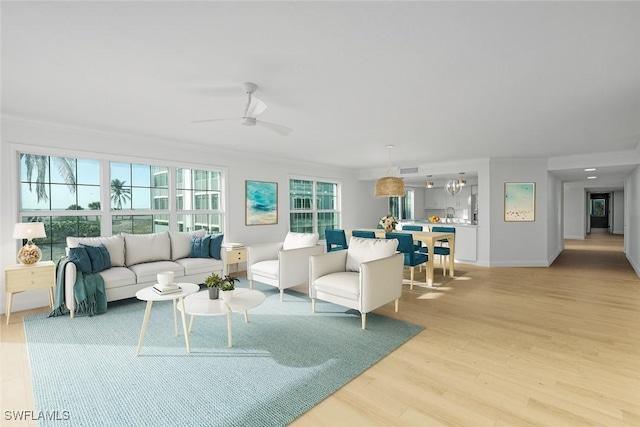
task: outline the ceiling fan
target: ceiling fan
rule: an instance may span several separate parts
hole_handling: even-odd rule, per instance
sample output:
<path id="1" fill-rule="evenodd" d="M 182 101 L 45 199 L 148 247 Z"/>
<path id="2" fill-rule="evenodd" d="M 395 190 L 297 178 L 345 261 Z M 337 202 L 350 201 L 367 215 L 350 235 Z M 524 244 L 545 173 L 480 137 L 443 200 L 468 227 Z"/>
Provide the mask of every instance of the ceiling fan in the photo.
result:
<path id="1" fill-rule="evenodd" d="M 267 107 L 265 103 L 252 95 L 256 91 L 257 87 L 256 83 L 245 82 L 241 84 L 243 89 L 248 96 L 247 103 L 243 117 L 239 118 L 219 119 L 209 119 L 192 121 L 191 123 L 197 123 L 221 121 L 241 121 L 244 126 L 251 126 L 260 125 L 282 135 L 287 136 L 292 132 L 292 129 L 284 126 L 255 119 L 257 116 L 264 112 Z"/>

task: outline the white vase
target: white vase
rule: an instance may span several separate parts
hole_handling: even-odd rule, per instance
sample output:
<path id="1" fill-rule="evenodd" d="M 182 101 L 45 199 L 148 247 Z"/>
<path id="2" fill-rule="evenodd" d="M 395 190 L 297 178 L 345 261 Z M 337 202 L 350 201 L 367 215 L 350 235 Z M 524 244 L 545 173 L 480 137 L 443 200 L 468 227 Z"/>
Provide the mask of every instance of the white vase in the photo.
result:
<path id="1" fill-rule="evenodd" d="M 233 295 L 234 290 L 222 291 L 221 289 L 220 293 L 221 299 L 222 297 L 223 302 L 228 304 L 231 300 Z"/>

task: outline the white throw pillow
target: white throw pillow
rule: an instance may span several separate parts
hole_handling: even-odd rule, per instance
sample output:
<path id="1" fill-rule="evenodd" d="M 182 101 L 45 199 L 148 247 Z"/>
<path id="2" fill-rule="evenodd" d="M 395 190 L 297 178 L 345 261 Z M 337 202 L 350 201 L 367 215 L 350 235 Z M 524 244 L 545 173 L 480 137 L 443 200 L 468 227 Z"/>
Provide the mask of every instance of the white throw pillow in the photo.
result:
<path id="1" fill-rule="evenodd" d="M 125 257 L 126 265 L 129 266 L 141 263 L 155 261 L 170 260 L 170 250 L 171 252 L 169 233 L 165 230 L 164 232 L 147 234 L 131 234 L 123 233 L 126 252 Z"/>
<path id="2" fill-rule="evenodd" d="M 98 237 L 74 237 L 70 236 L 66 238 L 67 246 L 69 248 L 75 248 L 81 243 L 88 246 L 98 246 L 102 244 L 106 247 L 110 257 L 112 267 L 125 267 L 125 243 L 124 238 L 120 235 L 114 235 L 116 236 Z"/>
<path id="3" fill-rule="evenodd" d="M 376 239 L 352 237 L 348 245 L 346 263 L 346 270 L 351 271 L 358 272 L 360 264 L 366 262 L 391 256 L 397 252 L 398 240 L 394 239 Z"/>
<path id="4" fill-rule="evenodd" d="M 301 248 L 312 247 L 316 245 L 318 241 L 319 237 L 319 233 L 299 233 L 289 232 L 285 238 L 282 249 L 285 250 Z"/>
<path id="5" fill-rule="evenodd" d="M 170 239 L 171 243 L 171 260 L 181 259 L 190 257 L 191 245 L 191 237 L 204 237 L 207 232 L 204 228 L 196 231 L 188 232 L 169 232 Z"/>

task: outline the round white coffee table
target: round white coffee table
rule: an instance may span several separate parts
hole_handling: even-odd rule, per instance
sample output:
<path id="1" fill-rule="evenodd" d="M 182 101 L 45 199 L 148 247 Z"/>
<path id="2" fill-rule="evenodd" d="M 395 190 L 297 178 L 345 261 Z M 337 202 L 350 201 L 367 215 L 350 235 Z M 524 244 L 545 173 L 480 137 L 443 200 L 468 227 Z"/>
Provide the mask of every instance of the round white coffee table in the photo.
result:
<path id="1" fill-rule="evenodd" d="M 136 356 L 139 356 L 144 339 L 153 301 L 173 301 L 174 325 L 175 336 L 178 336 L 177 313 L 176 308 L 178 301 L 182 309 L 184 309 L 184 297 L 191 294 L 197 293 L 200 289 L 199 285 L 191 283 L 176 283 L 183 291 L 163 295 L 161 295 L 154 291 L 152 286 L 144 288 L 136 292 L 136 298 L 147 302 L 141 331 L 138 344 Z M 190 354 L 190 344 L 186 324 L 184 310 L 181 310 L 182 316 L 183 331 L 185 336 L 185 340 L 187 351 Z"/>
<path id="2" fill-rule="evenodd" d="M 236 288 L 231 300 L 227 305 L 221 298 L 214 300 L 209 299 L 207 290 L 187 296 L 184 300 L 184 308 L 180 306 L 177 309 L 191 315 L 188 333 L 192 330 L 194 320 L 194 316 L 212 316 L 227 315 L 228 347 L 232 347 L 232 320 L 231 316 L 232 312 L 244 312 L 245 322 L 248 322 L 248 310 L 256 307 L 262 304 L 265 299 L 265 295 L 259 291 L 242 288 Z"/>

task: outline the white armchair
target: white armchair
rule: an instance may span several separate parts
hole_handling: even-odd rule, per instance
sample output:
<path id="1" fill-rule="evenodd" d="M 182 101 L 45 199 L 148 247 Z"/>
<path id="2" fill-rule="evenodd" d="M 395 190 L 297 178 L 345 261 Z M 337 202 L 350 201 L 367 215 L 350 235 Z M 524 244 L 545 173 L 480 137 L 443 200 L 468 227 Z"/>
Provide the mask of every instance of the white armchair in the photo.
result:
<path id="1" fill-rule="evenodd" d="M 311 256 L 309 260 L 309 293 L 312 300 L 312 311 L 316 313 L 316 300 L 319 299 L 361 311 L 362 330 L 366 328 L 366 314 L 381 306 L 395 300 L 395 311 L 398 312 L 398 304 L 402 293 L 403 271 L 403 254 L 396 252 L 398 241 L 394 239 L 372 239 L 352 238 L 347 250 L 337 251 Z"/>
<path id="2" fill-rule="evenodd" d="M 293 233 L 289 232 L 284 242 L 253 245 L 247 247 L 247 276 L 251 290 L 255 281 L 276 287 L 280 290 L 280 299 L 282 302 L 285 289 L 308 283 L 309 277 L 309 256 L 324 253 L 324 247 L 316 244 L 319 237 L 317 233 Z"/>

